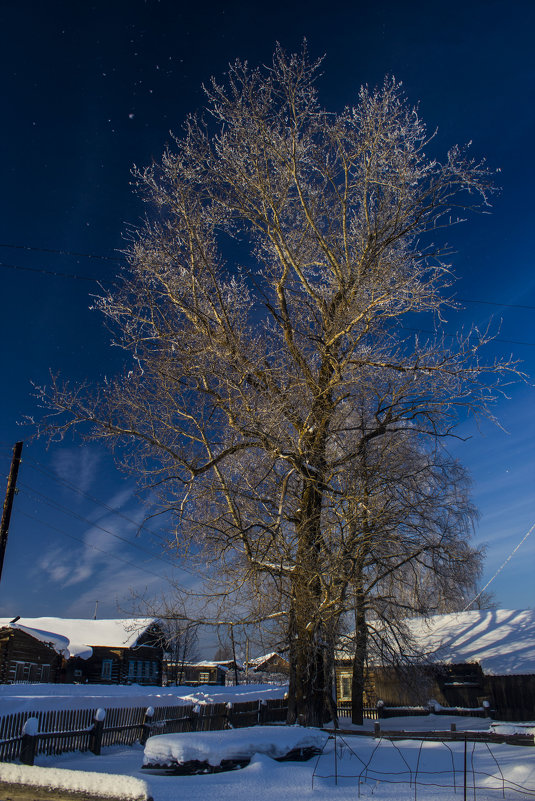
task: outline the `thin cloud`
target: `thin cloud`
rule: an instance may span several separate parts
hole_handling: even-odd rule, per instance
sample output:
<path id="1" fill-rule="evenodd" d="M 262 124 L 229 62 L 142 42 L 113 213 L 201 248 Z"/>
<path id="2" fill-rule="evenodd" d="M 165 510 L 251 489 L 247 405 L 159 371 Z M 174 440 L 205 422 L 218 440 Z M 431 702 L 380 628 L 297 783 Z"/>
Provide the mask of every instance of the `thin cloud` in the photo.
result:
<path id="1" fill-rule="evenodd" d="M 38 569 L 47 576 L 49 580 L 65 590 L 89 581 L 101 581 L 101 576 L 106 575 L 111 587 L 116 587 L 118 574 L 125 572 L 121 560 L 139 565 L 139 571 L 126 565 L 126 569 L 137 575 L 137 583 L 146 563 L 150 560 L 150 556 L 139 551 L 139 547 L 144 547 L 136 537 L 139 526 L 144 518 L 144 511 L 137 506 L 131 510 L 127 510 L 127 519 L 112 512 L 107 512 L 96 522 L 80 534 L 81 543 L 68 548 L 54 547 L 47 551 L 38 561 Z M 119 499 L 117 492 L 106 505 L 115 508 Z M 132 497 L 132 490 L 122 492 L 124 501 Z M 132 542 L 134 548 L 129 547 L 128 542 Z"/>
<path id="2" fill-rule="evenodd" d="M 110 563 L 107 568 L 101 572 L 91 587 L 79 595 L 66 607 L 65 615 L 72 617 L 90 617 L 94 612 L 96 603 L 98 600 L 98 617 L 124 617 L 125 611 L 131 603 L 131 597 L 132 589 L 142 589 L 149 594 L 159 594 L 162 590 L 163 580 L 156 577 L 144 576 L 134 569 L 126 566 L 118 569 Z"/>
<path id="3" fill-rule="evenodd" d="M 58 478 L 75 485 L 83 492 L 87 492 L 91 487 L 96 477 L 100 460 L 100 456 L 96 451 L 85 446 L 75 448 L 61 449 L 55 454 L 53 466 Z"/>

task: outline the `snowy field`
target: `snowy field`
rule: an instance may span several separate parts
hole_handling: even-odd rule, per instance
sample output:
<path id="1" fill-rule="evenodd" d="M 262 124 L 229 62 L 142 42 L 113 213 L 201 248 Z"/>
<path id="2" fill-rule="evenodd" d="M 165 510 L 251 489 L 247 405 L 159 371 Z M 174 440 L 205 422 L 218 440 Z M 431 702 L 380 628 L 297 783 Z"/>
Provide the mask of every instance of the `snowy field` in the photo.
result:
<path id="1" fill-rule="evenodd" d="M 270 742 L 261 745 L 246 768 L 225 773 L 190 776 L 155 775 L 142 770 L 144 751 L 141 746 L 104 748 L 100 756 L 80 752 L 51 757 L 37 756 L 36 766 L 51 768 L 68 787 L 73 775 L 63 771 L 76 771 L 82 786 L 88 786 L 88 776 L 94 775 L 95 787 L 111 783 L 124 799 L 138 797 L 127 793 L 129 779 L 135 779 L 155 801 L 301 801 L 308 798 L 320 801 L 354 801 L 359 797 L 389 801 L 450 801 L 463 797 L 464 743 L 458 742 L 445 744 L 402 740 L 395 743 L 366 736 L 343 735 L 335 741 L 317 732 L 325 746 L 322 756 L 305 763 L 277 762 L 270 758 Z M 286 687 L 244 685 L 233 687 L 166 688 L 133 686 L 57 685 L 0 685 L 0 707 L 2 714 L 25 710 L 176 705 L 188 703 L 246 701 L 261 698 L 281 698 Z M 535 797 L 535 747 L 468 744 L 467 757 L 468 797 L 477 801 Z M 381 728 L 391 730 L 448 730 L 454 722 L 458 731 L 521 731 L 535 734 L 535 724 L 503 724 L 488 719 L 437 715 L 422 717 L 393 718 L 381 721 Z M 224 731 L 206 733 L 205 752 L 223 753 L 226 747 Z M 348 719 L 341 719 L 341 727 L 372 732 L 374 723 L 368 720 L 363 727 L 352 727 Z M 253 728 L 239 731 L 254 744 L 262 735 Z M 272 727 L 269 737 L 283 740 L 284 727 Z M 33 770 L 16 765 L 17 775 Z M 5 765 L 7 771 L 16 767 Z"/>
<path id="2" fill-rule="evenodd" d="M 462 743 L 425 743 L 420 750 L 420 743 L 407 740 L 394 743 L 369 737 L 345 735 L 341 738 L 327 740 L 323 755 L 306 763 L 279 763 L 265 755 L 257 754 L 246 768 L 225 773 L 191 776 L 168 776 L 148 774 L 142 770 L 144 752 L 141 746 L 108 748 L 98 757 L 88 753 L 67 754 L 59 757 L 39 757 L 36 764 L 42 766 L 131 777 L 144 780 L 154 801 L 301 801 L 308 798 L 320 801 L 354 801 L 358 797 L 403 801 L 416 798 L 420 801 L 450 801 L 463 796 L 464 747 Z M 468 746 L 467 757 L 468 797 L 474 798 L 473 782 L 475 777 L 477 800 L 484 801 L 530 797 L 535 796 L 535 749 L 528 747 L 492 745 L 490 749 L 483 743 Z M 389 721 L 393 728 L 406 728 L 406 719 Z M 449 727 L 450 719 L 441 718 L 441 728 Z M 452 763 L 456 770 L 456 791 L 453 786 Z M 250 739 L 254 740 L 254 729 L 250 729 Z M 474 719 L 465 719 L 469 728 Z"/>
<path id="3" fill-rule="evenodd" d="M 33 712 L 70 709 L 92 709 L 96 707 L 117 708 L 127 707 L 170 706 L 201 703 L 242 702 L 282 698 L 287 691 L 287 685 L 240 685 L 236 687 L 226 687 L 205 685 L 193 688 L 184 686 L 172 687 L 143 686 L 137 685 L 80 685 L 58 684 L 14 684 L 0 686 L 0 715 L 6 715 L 27 710 Z"/>

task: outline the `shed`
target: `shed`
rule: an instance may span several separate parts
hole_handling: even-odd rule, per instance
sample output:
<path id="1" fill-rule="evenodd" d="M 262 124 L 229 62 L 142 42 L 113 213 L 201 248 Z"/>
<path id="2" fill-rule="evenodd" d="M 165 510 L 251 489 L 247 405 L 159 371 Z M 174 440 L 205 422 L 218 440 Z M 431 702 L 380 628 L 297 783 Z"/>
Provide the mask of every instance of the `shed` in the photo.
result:
<path id="1" fill-rule="evenodd" d="M 233 660 L 222 660 L 216 661 L 185 662 L 181 667 L 182 683 L 188 685 L 200 685 L 204 684 L 215 685 L 225 685 L 227 682 L 227 675 L 230 671 L 234 672 L 235 668 L 239 671 L 243 671 L 243 666 Z"/>
<path id="2" fill-rule="evenodd" d="M 285 677 L 289 676 L 289 661 L 283 656 L 275 651 L 249 660 L 248 668 L 256 673 L 263 673 L 273 675 L 281 675 Z"/>

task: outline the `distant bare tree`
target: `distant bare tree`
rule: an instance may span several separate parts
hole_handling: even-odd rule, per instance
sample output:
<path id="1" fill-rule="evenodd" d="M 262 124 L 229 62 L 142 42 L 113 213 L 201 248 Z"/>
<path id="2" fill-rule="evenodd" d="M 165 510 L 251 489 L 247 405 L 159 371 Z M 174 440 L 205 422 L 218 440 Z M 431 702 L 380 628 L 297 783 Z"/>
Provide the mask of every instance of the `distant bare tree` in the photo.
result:
<path id="1" fill-rule="evenodd" d="M 399 84 L 389 78 L 379 90 L 361 89 L 356 105 L 334 114 L 320 107 L 314 82 L 319 63 L 311 64 L 306 53 L 287 55 L 277 46 L 271 68 L 255 69 L 236 61 L 222 85 L 214 81 L 206 91 L 208 117 L 192 117 L 160 163 L 136 172 L 137 185 L 160 217 L 151 217 L 132 236 L 127 254 L 130 265 L 119 286 L 98 303 L 126 355 L 124 374 L 95 390 L 65 386 L 56 380 L 41 395 L 52 411 L 45 425 L 58 437 L 73 425 L 87 424 L 88 434 L 112 444 L 118 457 L 177 517 L 177 552 L 199 563 L 235 597 L 256 587 L 266 595 L 254 603 L 267 619 L 278 610 L 286 614 L 290 664 L 289 719 L 321 724 L 331 683 L 333 639 L 351 587 L 358 591 L 361 572 L 359 551 L 373 525 L 373 547 L 366 555 L 367 563 L 376 558 L 374 586 L 388 588 L 388 577 L 405 564 L 399 557 L 403 537 L 422 536 L 428 515 L 434 529 L 429 538 L 447 538 L 447 520 L 432 512 L 433 491 L 444 516 L 445 489 L 439 478 L 439 443 L 452 434 L 460 409 L 486 414 L 501 383 L 516 370 L 513 363 L 482 365 L 478 354 L 488 337 L 472 331 L 450 347 L 440 337 L 423 339 L 401 326 L 416 313 L 429 312 L 438 324 L 452 279 L 443 248 L 432 241 L 469 209 L 487 203 L 493 184 L 486 168 L 455 146 L 441 162 L 428 155 L 429 138 L 415 108 L 406 103 Z M 404 501 L 412 497 L 419 526 L 387 527 L 380 550 L 380 492 L 376 492 L 374 516 L 366 516 L 365 485 L 353 484 L 361 463 L 377 442 L 399 454 L 405 441 L 413 459 L 428 457 L 433 486 L 427 494 L 414 473 Z M 432 570 L 433 560 L 446 560 L 446 548 L 424 543 L 420 561 Z M 402 471 L 384 477 L 392 499 Z M 234 619 L 253 620 L 237 603 Z M 418 544 L 410 541 L 411 560 L 418 561 Z"/>
<path id="2" fill-rule="evenodd" d="M 167 666 L 167 684 L 181 685 L 184 681 L 186 664 L 198 658 L 198 626 L 189 622 L 169 619 L 161 623 L 165 636 L 164 649 Z"/>

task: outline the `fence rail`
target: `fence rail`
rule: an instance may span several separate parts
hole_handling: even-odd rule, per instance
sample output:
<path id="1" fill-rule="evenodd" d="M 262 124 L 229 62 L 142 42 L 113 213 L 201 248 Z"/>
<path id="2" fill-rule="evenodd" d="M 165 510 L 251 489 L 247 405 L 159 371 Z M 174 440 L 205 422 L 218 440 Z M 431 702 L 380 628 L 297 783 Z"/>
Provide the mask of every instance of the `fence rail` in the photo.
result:
<path id="1" fill-rule="evenodd" d="M 351 701 L 339 701 L 337 704 L 337 713 L 338 717 L 351 717 L 352 711 L 352 705 Z M 374 720 L 379 720 L 379 711 L 377 707 L 367 706 L 363 708 L 363 717 Z"/>
<path id="2" fill-rule="evenodd" d="M 370 719 L 375 721 L 395 717 L 416 717 L 427 716 L 431 714 L 440 715 L 448 715 L 478 717 L 492 717 L 493 711 L 488 707 L 469 708 L 434 706 L 430 705 L 419 707 L 389 706 L 383 705 L 379 702 L 376 707 L 369 706 L 363 707 L 363 717 Z M 337 713 L 338 717 L 351 717 L 352 709 L 351 701 L 339 701 L 337 704 Z"/>
<path id="3" fill-rule="evenodd" d="M 75 750 L 99 752 L 101 747 L 119 744 L 130 745 L 156 734 L 219 730 L 232 727 L 241 727 L 286 721 L 287 702 L 280 699 L 229 704 L 204 704 L 175 706 L 97 709 L 71 710 L 59 710 L 43 712 L 24 711 L 0 718 L 0 762 L 20 760 L 32 765 L 34 757 L 39 754 L 54 755 Z"/>

